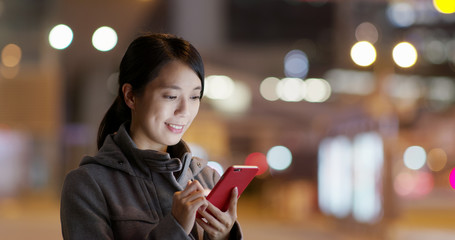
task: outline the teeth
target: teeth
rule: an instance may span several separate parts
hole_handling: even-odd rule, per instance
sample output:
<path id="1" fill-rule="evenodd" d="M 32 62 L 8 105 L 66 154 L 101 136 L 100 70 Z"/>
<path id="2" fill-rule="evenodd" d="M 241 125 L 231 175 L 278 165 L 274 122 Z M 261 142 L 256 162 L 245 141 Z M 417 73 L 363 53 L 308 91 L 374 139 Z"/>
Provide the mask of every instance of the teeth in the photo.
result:
<path id="1" fill-rule="evenodd" d="M 183 128 L 183 126 L 171 124 L 168 125 L 171 126 L 171 127 L 176 129 L 179 130 Z"/>

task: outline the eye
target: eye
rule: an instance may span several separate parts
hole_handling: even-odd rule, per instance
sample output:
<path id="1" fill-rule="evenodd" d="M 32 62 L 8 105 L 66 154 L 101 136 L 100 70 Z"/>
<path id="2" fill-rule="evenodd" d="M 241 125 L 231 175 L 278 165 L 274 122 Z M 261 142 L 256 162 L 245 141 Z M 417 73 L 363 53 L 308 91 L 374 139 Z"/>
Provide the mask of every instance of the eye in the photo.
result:
<path id="1" fill-rule="evenodd" d="M 171 95 L 164 95 L 165 100 L 166 99 L 173 100 L 177 98 L 177 96 Z"/>
<path id="2" fill-rule="evenodd" d="M 201 99 L 200 95 L 194 95 L 196 96 L 192 96 L 191 99 L 193 100 L 197 100 Z"/>

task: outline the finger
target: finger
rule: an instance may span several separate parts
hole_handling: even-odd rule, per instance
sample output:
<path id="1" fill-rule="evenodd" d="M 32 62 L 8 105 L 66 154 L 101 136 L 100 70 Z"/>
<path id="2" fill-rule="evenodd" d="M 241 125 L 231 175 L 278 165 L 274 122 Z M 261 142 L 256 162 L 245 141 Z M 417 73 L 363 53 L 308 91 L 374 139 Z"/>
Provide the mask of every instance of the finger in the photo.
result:
<path id="1" fill-rule="evenodd" d="M 230 224 L 232 216 L 231 216 L 227 213 L 223 212 L 220 210 L 215 206 L 209 202 L 208 203 L 206 211 L 200 212 L 202 211 L 199 211 L 200 215 L 204 217 L 210 225 L 215 226 L 219 230 L 222 226 L 226 226 Z"/>
<path id="2" fill-rule="evenodd" d="M 200 191 L 194 191 L 182 199 L 183 202 L 187 202 L 191 204 L 195 204 L 197 202 L 203 202 L 203 204 L 207 205 L 207 201 L 208 202 L 205 197 L 204 192 Z"/>
<path id="3" fill-rule="evenodd" d="M 198 180 L 195 180 L 191 182 L 191 186 L 192 185 L 196 186 L 197 189 L 203 191 L 205 190 L 203 186 L 202 186 Z"/>
<path id="4" fill-rule="evenodd" d="M 196 222 L 204 229 L 204 231 L 211 235 L 218 231 L 222 231 L 221 227 L 223 226 L 220 224 L 212 224 L 212 222 L 210 222 L 210 220 L 204 217 L 205 218 L 196 218 Z"/>
<path id="5" fill-rule="evenodd" d="M 228 212 L 229 212 L 229 216 L 230 214 L 235 220 L 237 217 L 237 212 L 238 194 L 238 188 L 236 187 L 232 190 L 231 197 Z"/>
<path id="6" fill-rule="evenodd" d="M 218 208 L 210 202 L 208 200 L 208 203 L 206 211 L 211 212 L 207 214 L 212 215 L 216 217 L 217 218 L 223 214 L 223 212 Z"/>
<path id="7" fill-rule="evenodd" d="M 189 180 L 187 184 L 187 185 L 183 191 L 181 191 L 182 196 L 184 197 L 195 191 L 203 191 L 204 189 L 200 183 L 196 180 L 193 181 Z"/>
<path id="8" fill-rule="evenodd" d="M 196 221 L 204 230 L 209 236 L 213 236 L 215 238 L 219 238 L 216 236 L 219 236 L 226 235 L 230 230 L 232 226 L 227 225 L 219 222 L 215 219 L 212 217 L 205 215 L 210 219 L 204 218 L 197 218 Z"/>

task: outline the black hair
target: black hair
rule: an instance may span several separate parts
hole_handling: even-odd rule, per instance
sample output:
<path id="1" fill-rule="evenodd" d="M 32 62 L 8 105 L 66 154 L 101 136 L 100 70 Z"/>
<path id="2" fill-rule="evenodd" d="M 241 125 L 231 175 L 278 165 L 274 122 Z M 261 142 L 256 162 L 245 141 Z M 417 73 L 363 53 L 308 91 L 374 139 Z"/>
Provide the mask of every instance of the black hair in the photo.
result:
<path id="1" fill-rule="evenodd" d="M 121 124 L 131 120 L 131 110 L 126 104 L 123 95 L 122 86 L 127 83 L 131 84 L 132 90 L 135 94 L 141 94 L 148 83 L 158 76 L 161 69 L 166 63 L 176 60 L 188 65 L 197 75 L 201 81 L 201 98 L 204 90 L 204 68 L 201 56 L 194 46 L 187 41 L 171 34 L 148 34 L 139 37 L 132 41 L 121 61 L 118 82 L 119 84 L 118 95 L 106 113 L 99 126 L 97 140 L 97 147 L 100 149 L 106 137 L 111 134 L 117 131 Z"/>

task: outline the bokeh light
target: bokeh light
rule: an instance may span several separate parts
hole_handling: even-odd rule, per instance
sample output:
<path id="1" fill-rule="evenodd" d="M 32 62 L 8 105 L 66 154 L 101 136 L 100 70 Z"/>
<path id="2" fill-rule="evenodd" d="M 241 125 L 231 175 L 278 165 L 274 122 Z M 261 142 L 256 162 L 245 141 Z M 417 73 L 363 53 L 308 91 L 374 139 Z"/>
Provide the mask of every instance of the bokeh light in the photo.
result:
<path id="1" fill-rule="evenodd" d="M 213 99 L 221 99 L 221 100 L 230 98 L 234 91 L 235 86 L 234 82 L 230 77 L 222 75 L 212 75 L 205 78 L 205 94 L 208 98 Z"/>
<path id="2" fill-rule="evenodd" d="M 62 24 L 60 24 L 51 29 L 48 39 L 50 46 L 54 48 L 59 50 L 66 49 L 71 43 L 73 39 L 73 32 L 69 26 Z"/>
<path id="3" fill-rule="evenodd" d="M 306 87 L 305 83 L 302 79 L 296 78 L 283 78 L 277 85 L 277 94 L 281 100 L 289 102 L 297 102 L 303 100 L 306 94 Z"/>
<path id="4" fill-rule="evenodd" d="M 450 184 L 453 189 L 455 189 L 455 168 L 453 168 L 450 173 L 449 180 Z"/>
<path id="5" fill-rule="evenodd" d="M 267 153 L 267 160 L 269 167 L 275 170 L 281 171 L 286 169 L 291 165 L 292 161 L 292 154 L 290 150 L 284 146 L 273 146 Z"/>
<path id="6" fill-rule="evenodd" d="M 421 171 L 416 171 L 412 172 L 404 170 L 398 174 L 395 178 L 393 183 L 395 192 L 401 197 L 412 198 L 418 198 L 429 194 L 433 190 L 434 186 L 434 179 L 433 175 L 427 172 Z"/>
<path id="7" fill-rule="evenodd" d="M 3 65 L 7 67 L 14 67 L 18 65 L 21 60 L 22 54 L 21 48 L 18 45 L 14 44 L 7 44 L 3 49 L 1 55 L 1 60 Z"/>
<path id="8" fill-rule="evenodd" d="M 318 78 L 312 78 L 305 80 L 306 86 L 306 91 L 305 100 L 309 102 L 323 102 L 327 100 L 330 97 L 331 93 L 331 89 L 330 85 L 326 80 Z"/>
<path id="9" fill-rule="evenodd" d="M 377 29 L 376 26 L 369 22 L 364 22 L 360 24 L 356 27 L 355 34 L 357 41 L 365 41 L 369 42 L 373 44 L 377 42 L 379 34 Z"/>
<path id="10" fill-rule="evenodd" d="M 413 7 L 410 3 L 399 1 L 401 2 L 396 2 L 390 3 L 390 4 L 387 9 L 386 13 L 389 20 L 394 26 L 398 27 L 402 27 L 402 28 L 411 26 L 412 25 L 416 22 L 416 15 L 415 11 Z"/>
<path id="11" fill-rule="evenodd" d="M 277 93 L 277 86 L 280 81 L 281 80 L 275 77 L 268 77 L 261 82 L 260 87 L 260 93 L 263 98 L 269 101 L 275 101 L 279 99 L 279 97 Z"/>
<path id="12" fill-rule="evenodd" d="M 418 171 L 416 174 L 415 179 L 416 182 L 414 191 L 413 193 L 418 197 L 427 195 L 428 194 L 433 190 L 434 186 L 434 179 L 433 175 L 427 172 L 422 171 Z"/>
<path id="13" fill-rule="evenodd" d="M 443 102 L 450 103 L 454 101 L 455 97 L 455 84 L 453 80 L 453 79 L 446 77 L 436 77 L 431 80 L 427 94 L 427 95 L 430 100 Z"/>
<path id="14" fill-rule="evenodd" d="M 347 217 L 350 213 L 352 209 L 353 195 L 354 191 L 353 186 L 353 150 L 351 140 L 345 136 L 336 136 L 338 137 L 325 138 L 320 144 L 318 152 L 318 200 L 320 209 L 326 214 L 335 216 L 339 218 Z"/>
<path id="15" fill-rule="evenodd" d="M 223 167 L 218 162 L 212 161 L 210 161 L 206 164 L 210 167 L 216 171 L 217 171 L 217 173 L 221 176 L 223 175 L 224 171 Z"/>
<path id="16" fill-rule="evenodd" d="M 231 94 L 227 98 L 223 99 L 211 99 L 210 104 L 212 104 L 216 109 L 224 112 L 233 114 L 238 113 L 242 113 L 248 110 L 251 106 L 252 96 L 251 91 L 249 87 L 246 83 L 239 81 L 233 81 L 233 89 Z"/>
<path id="17" fill-rule="evenodd" d="M 407 68 L 412 66 L 416 63 L 417 59 L 418 56 L 417 51 L 413 45 L 407 42 L 401 42 L 394 47 L 393 52 L 393 59 L 395 63 L 399 66 L 403 68 Z"/>
<path id="18" fill-rule="evenodd" d="M 384 150 L 382 138 L 377 132 L 366 132 L 358 134 L 354 137 L 353 145 L 353 201 L 352 214 L 355 220 L 359 222 L 373 223 L 378 222 L 382 215 L 383 168 L 384 160 Z"/>
<path id="19" fill-rule="evenodd" d="M 264 173 L 268 170 L 268 167 L 267 158 L 265 154 L 257 152 L 255 152 L 250 154 L 249 154 L 245 160 L 245 165 L 259 166 L 258 167 L 259 169 L 256 175 L 260 175 Z"/>
<path id="20" fill-rule="evenodd" d="M 433 171 L 439 171 L 443 169 L 446 165 L 447 161 L 447 155 L 445 151 L 442 149 L 440 148 L 436 148 L 429 151 L 427 157 L 427 166 Z"/>
<path id="21" fill-rule="evenodd" d="M 447 59 L 447 52 L 445 44 L 442 41 L 434 39 L 426 43 L 424 47 L 423 54 L 424 58 L 428 61 L 434 64 L 440 64 L 444 63 Z"/>
<path id="22" fill-rule="evenodd" d="M 285 74 L 287 77 L 294 78 L 305 78 L 309 70 L 309 63 L 307 55 L 302 51 L 300 50 L 294 49 L 296 50 L 292 50 L 286 54 L 284 61 L 284 68 Z"/>
<path id="23" fill-rule="evenodd" d="M 98 28 L 94 33 L 92 37 L 92 43 L 95 48 L 99 51 L 100 51 L 104 52 L 112 50 L 116 45 L 118 40 L 117 32 L 116 34 L 115 30 L 107 26 L 103 26 L 103 27 Z"/>
<path id="24" fill-rule="evenodd" d="M 446 14 L 450 14 L 455 12 L 455 1 L 453 0 L 433 0 L 433 4 L 436 10 L 441 13 Z"/>
<path id="25" fill-rule="evenodd" d="M 374 47 L 370 42 L 364 41 L 360 41 L 353 45 L 351 49 L 351 56 L 352 60 L 358 65 L 364 67 L 372 65 L 376 59 L 376 51 Z"/>
<path id="26" fill-rule="evenodd" d="M 426 161 L 426 153 L 424 149 L 420 146 L 411 146 L 406 149 L 403 157 L 405 166 L 413 170 L 417 170 L 421 168 L 425 165 Z"/>
<path id="27" fill-rule="evenodd" d="M 16 67 L 8 67 L 1 65 L 0 66 L 0 73 L 3 78 L 8 79 L 14 79 L 18 74 L 20 69 L 19 65 L 14 66 Z"/>
<path id="28" fill-rule="evenodd" d="M 394 189 L 397 194 L 401 196 L 405 196 L 409 195 L 413 191 L 415 183 L 414 184 L 413 177 L 410 172 L 400 172 L 396 177 L 393 184 L 394 185 Z"/>

